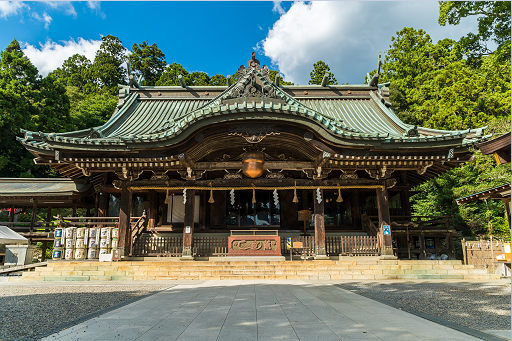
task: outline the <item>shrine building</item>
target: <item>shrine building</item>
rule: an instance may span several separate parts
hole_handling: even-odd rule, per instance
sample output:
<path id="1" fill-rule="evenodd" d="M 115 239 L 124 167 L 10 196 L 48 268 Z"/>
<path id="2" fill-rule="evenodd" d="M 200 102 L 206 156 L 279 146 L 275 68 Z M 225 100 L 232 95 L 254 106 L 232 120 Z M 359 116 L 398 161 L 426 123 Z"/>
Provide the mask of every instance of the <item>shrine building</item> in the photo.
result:
<path id="1" fill-rule="evenodd" d="M 119 85 L 119 102 L 109 121 L 101 126 L 85 130 L 62 133 L 24 131 L 24 137 L 17 140 L 33 155 L 35 164 L 47 165 L 63 176 L 91 186 L 87 199 L 94 206 L 90 215 L 115 218 L 119 228 L 119 246 L 124 256 L 177 256 L 188 258 L 203 256 L 286 255 L 286 237 L 310 237 L 312 257 L 322 259 L 345 252 L 342 244 L 345 237 L 373 237 L 378 239 L 378 253 L 384 258 L 424 259 L 428 253 L 446 254 L 454 259 L 453 238 L 456 232 L 446 217 L 416 217 L 412 214 L 409 199 L 412 188 L 472 158 L 469 147 L 486 140 L 485 128 L 456 131 L 435 130 L 406 124 L 396 115 L 389 100 L 389 83 L 379 84 L 379 72 L 365 85 L 328 85 L 326 76 L 321 85 L 280 85 L 280 78 L 270 79 L 268 67 L 260 64 L 253 54 L 252 58 L 238 69 L 236 82 L 228 78 L 228 86 L 189 86 L 180 75 L 181 86 L 142 86 L 130 75 L 130 86 Z"/>

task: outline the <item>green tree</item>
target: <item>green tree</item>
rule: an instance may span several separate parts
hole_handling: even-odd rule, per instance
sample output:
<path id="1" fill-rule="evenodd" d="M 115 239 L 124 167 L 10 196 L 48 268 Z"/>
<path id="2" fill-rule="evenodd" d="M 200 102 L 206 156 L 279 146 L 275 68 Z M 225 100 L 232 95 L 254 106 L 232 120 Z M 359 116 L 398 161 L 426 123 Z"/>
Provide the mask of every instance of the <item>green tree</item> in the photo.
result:
<path id="1" fill-rule="evenodd" d="M 210 78 L 206 73 L 197 71 L 195 72 L 189 73 L 189 74 L 185 76 L 185 81 L 188 87 L 189 86 L 206 86 L 210 85 Z"/>
<path id="2" fill-rule="evenodd" d="M 50 73 L 49 75 L 56 79 L 60 80 L 64 86 L 72 86 L 77 87 L 79 91 L 83 91 L 87 84 L 91 84 L 92 86 L 93 80 L 87 76 L 91 75 L 90 74 L 89 69 L 91 66 L 91 62 L 83 55 L 75 54 L 64 61 L 62 67 L 58 68 Z M 96 89 L 89 87 L 88 92 Z"/>
<path id="3" fill-rule="evenodd" d="M 188 75 L 188 73 L 182 65 L 175 62 L 167 66 L 155 85 L 160 86 L 176 86 L 180 85 L 178 77 L 180 74 L 184 77 Z"/>
<path id="4" fill-rule="evenodd" d="M 32 118 L 39 116 L 38 107 L 33 103 L 41 100 L 39 89 L 41 81 L 36 68 L 24 54 L 17 40 L 15 38 L 0 55 L 0 177 L 18 177 L 22 173 L 29 171 L 39 176 L 44 175 L 45 167 L 37 166 L 32 162 L 33 157 L 16 139 L 21 128 L 33 130 L 37 128 Z"/>
<path id="5" fill-rule="evenodd" d="M 66 89 L 61 82 L 50 75 L 40 81 L 40 86 L 38 90 L 34 95 L 34 105 L 37 110 L 37 114 L 33 115 L 32 120 L 37 131 L 54 132 L 64 132 L 74 130 L 75 126 L 71 122 L 69 113 L 70 109 L 70 103 L 69 98 L 66 93 Z"/>
<path id="6" fill-rule="evenodd" d="M 330 68 L 326 63 L 322 61 L 318 61 L 317 63 L 314 63 L 312 72 L 310 74 L 310 79 L 308 83 L 309 84 L 315 84 L 320 85 L 322 82 L 323 78 L 325 74 L 328 74 L 328 78 L 327 85 L 338 85 L 337 81 L 332 72 L 330 72 Z"/>
<path id="7" fill-rule="evenodd" d="M 113 95 L 117 94 L 118 91 L 117 84 L 127 84 L 127 72 L 123 64 L 127 61 L 126 50 L 123 46 L 121 40 L 117 37 L 110 35 L 102 36 L 102 44 L 97 52 L 93 63 L 89 69 L 88 77 L 95 80 L 95 85 Z M 86 89 L 86 92 L 94 92 L 89 89 Z"/>
<path id="8" fill-rule="evenodd" d="M 213 86 L 226 86 L 227 84 L 227 80 L 225 76 L 220 74 L 216 74 L 210 78 L 210 85 Z"/>
<path id="9" fill-rule="evenodd" d="M 133 44 L 132 49 L 132 54 L 130 55 L 131 65 L 136 74 L 141 75 L 143 78 L 142 85 L 147 86 L 154 86 L 164 71 L 167 64 L 165 60 L 165 55 L 154 42 L 151 46 L 145 41 L 140 44 Z"/>
<path id="10" fill-rule="evenodd" d="M 100 126 L 107 122 L 114 111 L 118 102 L 118 98 L 115 96 L 105 92 L 99 92 L 87 95 L 80 93 L 76 87 L 68 87 L 66 90 L 71 102 L 71 107 L 70 114 L 75 127 L 79 130 Z"/>
<path id="11" fill-rule="evenodd" d="M 511 50 L 511 1 L 439 1 L 440 11 L 438 20 L 439 24 L 443 26 L 447 24 L 458 25 L 462 19 L 467 17 L 476 16 L 478 21 L 478 32 L 474 33 L 470 32 L 459 40 L 460 49 L 467 55 L 469 61 L 478 65 L 481 61 L 481 57 L 493 53 L 497 55 L 499 61 L 510 60 Z M 497 50 L 493 52 L 486 44 L 491 41 L 498 45 Z"/>
<path id="12" fill-rule="evenodd" d="M 275 82 L 275 78 L 277 74 L 279 74 L 280 73 L 276 70 L 270 70 L 269 74 L 269 78 L 270 78 L 272 82 Z M 294 83 L 290 82 L 284 81 L 284 78 L 281 78 L 280 83 L 280 85 L 294 85 Z"/>

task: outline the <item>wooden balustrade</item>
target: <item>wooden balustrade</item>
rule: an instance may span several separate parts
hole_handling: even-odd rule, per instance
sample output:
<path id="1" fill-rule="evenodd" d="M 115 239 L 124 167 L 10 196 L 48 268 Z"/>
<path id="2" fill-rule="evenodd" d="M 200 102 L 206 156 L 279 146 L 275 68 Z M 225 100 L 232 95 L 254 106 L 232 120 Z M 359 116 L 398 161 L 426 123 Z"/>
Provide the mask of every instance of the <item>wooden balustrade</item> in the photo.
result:
<path id="1" fill-rule="evenodd" d="M 378 236 L 341 236 L 340 239 L 341 247 L 341 251 L 339 254 L 343 256 L 376 256 L 380 255 L 381 247 Z"/>

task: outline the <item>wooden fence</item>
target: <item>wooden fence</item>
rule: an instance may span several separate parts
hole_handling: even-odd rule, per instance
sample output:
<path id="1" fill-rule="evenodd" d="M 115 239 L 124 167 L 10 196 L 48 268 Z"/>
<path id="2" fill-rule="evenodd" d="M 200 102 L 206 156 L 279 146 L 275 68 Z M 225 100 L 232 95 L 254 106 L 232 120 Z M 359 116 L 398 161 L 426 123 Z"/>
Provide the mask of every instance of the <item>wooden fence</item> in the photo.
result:
<path id="1" fill-rule="evenodd" d="M 142 236 L 137 238 L 133 246 L 133 256 L 181 256 L 183 249 L 183 237 L 152 237 Z"/>
<path id="2" fill-rule="evenodd" d="M 503 240 L 497 240 L 491 237 L 489 240 L 467 241 L 464 238 L 461 243 L 463 251 L 463 260 L 464 264 L 473 265 L 477 268 L 482 269 L 486 269 L 491 272 L 494 272 L 494 268 L 499 264 L 496 261 L 496 254 L 503 254 Z"/>
<path id="3" fill-rule="evenodd" d="M 217 236 L 207 236 L 205 237 L 194 237 L 194 253 L 198 256 L 227 256 L 228 252 L 228 236 L 221 237 Z"/>
<path id="4" fill-rule="evenodd" d="M 371 256 L 380 255 L 380 246 L 378 237 L 364 236 L 326 236 L 326 252 L 328 256 L 348 255 L 355 256 Z M 133 256 L 182 256 L 183 241 L 183 237 L 160 237 L 143 235 L 135 240 L 133 247 Z M 228 236 L 206 236 L 204 237 L 194 237 L 193 255 L 197 256 L 228 256 Z M 299 254 L 306 257 L 313 257 L 315 254 L 315 240 L 314 236 L 296 236 L 290 237 L 292 245 L 297 242 L 302 243 L 302 248 L 293 249 L 294 254 Z M 281 240 L 281 249 L 283 255 L 289 255 L 291 250 L 287 247 L 288 237 L 282 235 Z"/>
<path id="5" fill-rule="evenodd" d="M 338 254 L 345 256 L 376 256 L 380 255 L 380 244 L 377 236 L 340 236 L 341 248 L 341 252 Z"/>

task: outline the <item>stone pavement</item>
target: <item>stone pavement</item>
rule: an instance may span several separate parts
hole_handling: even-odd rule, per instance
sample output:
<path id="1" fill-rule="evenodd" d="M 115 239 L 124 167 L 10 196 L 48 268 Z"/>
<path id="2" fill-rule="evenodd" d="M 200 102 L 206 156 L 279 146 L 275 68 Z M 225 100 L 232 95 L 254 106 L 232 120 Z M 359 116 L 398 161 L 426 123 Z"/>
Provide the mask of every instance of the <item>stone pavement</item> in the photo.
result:
<path id="1" fill-rule="evenodd" d="M 229 281 L 210 281 L 181 284 L 109 312 L 47 337 L 42 340 L 135 340 L 139 341 L 160 340 L 206 341 L 217 340 L 251 341 L 260 340 L 303 340 L 307 341 L 352 340 L 479 340 L 474 337 L 391 307 L 326 283 L 309 283 L 298 280 L 275 281 L 267 280 L 235 280 Z"/>

